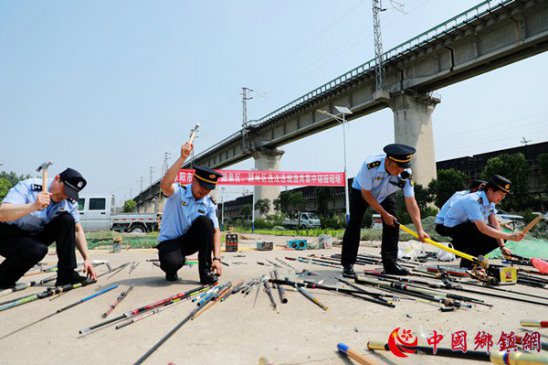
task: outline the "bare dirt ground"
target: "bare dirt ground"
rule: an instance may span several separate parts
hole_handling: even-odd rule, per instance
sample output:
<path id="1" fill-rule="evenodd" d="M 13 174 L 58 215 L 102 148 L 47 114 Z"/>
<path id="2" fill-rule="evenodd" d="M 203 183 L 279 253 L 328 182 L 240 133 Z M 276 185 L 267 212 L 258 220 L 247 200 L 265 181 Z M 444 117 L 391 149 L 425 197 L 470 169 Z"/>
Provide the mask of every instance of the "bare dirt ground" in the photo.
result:
<path id="1" fill-rule="evenodd" d="M 421 355 L 399 358 L 388 352 L 368 352 L 366 342 L 373 339 L 386 342 L 391 332 L 398 327 L 412 330 L 422 344 L 436 331 L 444 336 L 439 346 L 450 347 L 452 332 L 467 331 L 468 350 L 474 350 L 474 337 L 480 330 L 492 334 L 495 350 L 502 331 L 523 334 L 519 323 L 521 319 L 547 319 L 547 307 L 464 293 L 493 304 L 493 308 L 481 306 L 444 313 L 440 312 L 439 305 L 409 300 L 398 301 L 393 309 L 331 292 L 309 289 L 329 309 L 324 311 L 294 291 L 287 291 L 288 304 L 281 304 L 276 292 L 277 311 L 273 310 L 266 294 L 261 290 L 254 306 L 255 289 L 250 295 L 235 294 L 186 324 L 146 360 L 145 364 L 259 364 L 262 356 L 274 364 L 348 364 L 355 363 L 337 353 L 337 343 L 342 342 L 380 364 L 472 364 L 481 362 Z M 92 250 L 93 259 L 108 260 L 113 267 L 129 261 L 140 263 L 130 275 L 128 267 L 112 277 L 103 276 L 96 284 L 69 292 L 53 300 L 45 299 L 0 312 L 0 337 L 54 312 L 111 284 L 119 284 L 119 288 L 65 311 L 6 338 L 0 339 L 0 364 L 132 364 L 195 308 L 195 303 L 188 301 L 168 307 L 157 314 L 118 330 L 112 326 L 81 338 L 79 329 L 101 322 L 100 316 L 130 284 L 136 287 L 112 313 L 111 317 L 190 289 L 199 286 L 197 267 L 183 267 L 179 272 L 180 282 L 167 283 L 160 269 L 145 260 L 157 258 L 156 249 L 112 252 Z M 246 280 L 268 274 L 274 267 L 256 263 L 279 258 L 340 253 L 340 248 L 300 251 L 281 249 L 289 237 L 267 237 L 245 234 L 240 240 L 240 253 L 223 253 L 224 260 L 231 266 L 225 266 L 221 282 Z M 305 269 L 320 274 L 306 279 L 327 278 L 325 285 L 340 285 L 334 278 L 340 274 L 340 269 L 286 261 L 299 270 Z M 0 297 L 0 302 L 43 291 L 45 287 L 33 287 L 23 291 Z M 255 250 L 256 241 L 273 241 L 275 250 L 260 252 Z M 360 251 L 379 255 L 378 242 L 364 243 Z M 505 288 L 543 295 L 545 290 L 516 285 Z M 284 277 L 297 278 L 293 269 L 277 269 Z M 52 251 L 44 260 L 52 265 L 57 261 Z M 51 274 L 42 276 L 24 277 L 22 281 L 35 280 Z M 377 266 L 367 265 L 356 269 L 371 269 Z M 100 273 L 106 269 L 98 266 Z"/>

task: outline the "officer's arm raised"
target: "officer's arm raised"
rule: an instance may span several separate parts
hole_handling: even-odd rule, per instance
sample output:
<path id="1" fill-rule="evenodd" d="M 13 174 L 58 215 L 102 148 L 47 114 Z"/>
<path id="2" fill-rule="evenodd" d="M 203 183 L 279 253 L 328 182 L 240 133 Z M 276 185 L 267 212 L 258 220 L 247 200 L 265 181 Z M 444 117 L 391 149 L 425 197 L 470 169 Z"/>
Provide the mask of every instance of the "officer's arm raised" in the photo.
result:
<path id="1" fill-rule="evenodd" d="M 181 154 L 179 158 L 175 162 L 167 171 L 163 177 L 161 182 L 160 187 L 164 195 L 169 196 L 173 195 L 174 191 L 173 184 L 178 173 L 184 162 L 191 152 L 193 147 L 192 143 L 184 143 L 181 148 Z"/>

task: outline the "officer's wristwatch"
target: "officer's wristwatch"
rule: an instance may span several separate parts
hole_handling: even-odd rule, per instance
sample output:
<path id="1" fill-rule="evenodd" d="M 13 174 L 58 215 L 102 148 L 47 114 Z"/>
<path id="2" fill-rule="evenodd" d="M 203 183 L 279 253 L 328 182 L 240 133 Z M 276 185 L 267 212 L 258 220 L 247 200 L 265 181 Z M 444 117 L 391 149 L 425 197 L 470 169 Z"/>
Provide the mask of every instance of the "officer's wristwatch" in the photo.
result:
<path id="1" fill-rule="evenodd" d="M 213 257 L 212 261 L 219 260 L 217 261 L 222 262 L 221 258 L 219 257 Z"/>

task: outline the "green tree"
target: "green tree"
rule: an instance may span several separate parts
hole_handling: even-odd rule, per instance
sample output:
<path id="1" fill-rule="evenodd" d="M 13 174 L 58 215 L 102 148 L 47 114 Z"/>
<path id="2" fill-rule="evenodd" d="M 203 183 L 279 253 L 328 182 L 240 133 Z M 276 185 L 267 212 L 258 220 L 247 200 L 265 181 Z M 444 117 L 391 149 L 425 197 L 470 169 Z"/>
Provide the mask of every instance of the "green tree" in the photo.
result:
<path id="1" fill-rule="evenodd" d="M 485 180 L 489 180 L 495 174 L 504 176 L 512 182 L 512 189 L 513 195 L 509 195 L 501 203 L 501 208 L 509 210 L 523 210 L 527 208 L 529 204 L 530 198 L 528 194 L 529 188 L 528 177 L 529 179 L 529 164 L 522 153 L 514 154 L 503 154 L 488 160 L 483 171 L 483 176 Z"/>
<path id="2" fill-rule="evenodd" d="M 275 199 L 273 201 L 274 210 L 278 213 L 282 213 L 281 206 L 281 199 L 279 198 Z"/>
<path id="3" fill-rule="evenodd" d="M 290 210 L 291 209 L 295 211 L 300 211 L 304 210 L 306 206 L 306 202 L 304 196 L 302 192 L 290 192 L 290 193 L 288 198 Z"/>
<path id="4" fill-rule="evenodd" d="M 466 188 L 469 179 L 467 175 L 455 169 L 447 169 L 438 171 L 438 178 L 431 181 L 428 187 L 429 194 L 435 197 L 434 201 L 437 207 L 441 208 L 446 201 L 457 191 L 460 191 Z M 418 199 L 419 204 L 423 204 Z"/>
<path id="5" fill-rule="evenodd" d="M 19 181 L 27 179 L 32 177 L 29 175 L 18 175 L 12 171 L 8 172 L 4 171 L 0 171 L 0 202 L 4 198 L 12 187 L 16 185 Z"/>
<path id="6" fill-rule="evenodd" d="M 248 219 L 251 215 L 252 210 L 251 208 L 251 204 L 244 204 L 240 209 L 240 214 L 246 219 Z"/>
<path id="7" fill-rule="evenodd" d="M 414 185 L 415 199 L 420 210 L 421 219 L 436 214 L 437 210 L 430 208 L 430 205 L 433 201 L 432 196 L 428 189 L 423 188 L 420 184 Z M 397 207 L 397 215 L 399 219 L 400 223 L 407 224 L 412 223 L 412 221 L 406 207 L 404 198 L 403 194 L 400 190 L 396 195 Z"/>
<path id="8" fill-rule="evenodd" d="M 126 200 L 124 203 L 123 207 L 123 211 L 124 213 L 128 213 L 135 212 L 137 207 L 137 205 L 135 201 L 133 200 Z"/>
<path id="9" fill-rule="evenodd" d="M 289 199 L 291 192 L 287 191 L 285 191 L 280 193 L 279 198 L 274 200 L 274 205 L 278 207 L 277 211 L 286 214 L 288 213 L 290 206 Z"/>
<path id="10" fill-rule="evenodd" d="M 2 201 L 9 191 L 12 186 L 9 180 L 5 178 L 1 177 L 0 178 L 0 201 Z"/>
<path id="11" fill-rule="evenodd" d="M 317 187 L 315 188 L 316 198 L 317 210 L 318 214 L 322 217 L 328 217 L 328 204 L 329 202 L 332 198 L 332 189 L 327 187 Z"/>
<path id="12" fill-rule="evenodd" d="M 538 156 L 538 162 L 540 169 L 542 180 L 544 183 L 544 188 L 548 188 L 548 153 L 543 153 Z"/>
<path id="13" fill-rule="evenodd" d="M 270 200 L 268 199 L 260 199 L 255 202 L 255 209 L 259 211 L 262 216 L 264 216 L 268 214 L 270 210 Z"/>

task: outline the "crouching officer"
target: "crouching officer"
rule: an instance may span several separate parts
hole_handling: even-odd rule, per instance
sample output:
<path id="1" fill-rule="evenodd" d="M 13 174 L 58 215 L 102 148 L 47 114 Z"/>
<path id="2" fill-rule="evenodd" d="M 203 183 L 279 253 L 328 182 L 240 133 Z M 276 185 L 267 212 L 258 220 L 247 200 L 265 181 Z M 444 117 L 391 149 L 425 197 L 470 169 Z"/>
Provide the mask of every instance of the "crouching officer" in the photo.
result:
<path id="1" fill-rule="evenodd" d="M 381 215 L 383 222 L 381 253 L 384 269 L 387 274 L 406 275 L 410 272 L 396 264 L 397 258 L 399 235 L 396 200 L 396 192 L 401 189 L 404 195 L 406 207 L 416 228 L 421 241 L 430 237 L 424 231 L 421 224 L 420 211 L 414 196 L 412 173 L 410 167 L 412 158 L 416 151 L 413 147 L 401 144 L 391 144 L 384 147 L 385 154 L 375 155 L 366 159 L 353 182 L 350 200 L 350 218 L 343 237 L 341 265 L 343 265 L 343 275 L 347 277 L 355 277 L 356 273 L 353 268 L 356 261 L 360 238 L 361 222 L 366 209 L 370 206 Z"/>
<path id="2" fill-rule="evenodd" d="M 435 229 L 437 233 L 443 236 L 448 236 L 448 232 L 443 224 L 444 222 L 445 216 L 450 207 L 458 200 L 467 194 L 474 193 L 480 190 L 484 187 L 487 182 L 483 180 L 479 179 L 471 179 L 469 190 L 464 190 L 455 192 L 444 204 L 436 216 L 435 221 Z"/>
<path id="3" fill-rule="evenodd" d="M 159 251 L 160 268 L 166 273 L 166 281 L 178 281 L 177 271 L 184 265 L 185 257 L 198 251 L 200 283 L 205 284 L 211 284 L 217 281 L 217 276 L 222 275 L 222 268 L 220 254 L 220 233 L 216 210 L 216 202 L 208 194 L 215 188 L 217 181 L 222 175 L 211 169 L 204 167 L 195 167 L 195 173 L 191 184 L 182 186 L 174 182 L 180 168 L 192 150 L 192 144 L 185 143 L 181 148 L 181 155 L 166 173 L 161 182 L 161 190 L 168 197 L 165 204 L 162 219 L 162 223 L 157 247 Z"/>
<path id="4" fill-rule="evenodd" d="M 0 255 L 6 258 L 0 265 L 0 289 L 13 287 L 18 279 L 37 263 L 44 258 L 48 251 L 48 246 L 55 242 L 58 259 L 58 267 L 57 286 L 82 282 L 87 279 L 75 273 L 76 263 L 75 247 L 77 247 L 84 260 L 84 270 L 89 278 L 96 279 L 96 274 L 88 257 L 86 236 L 81 225 L 77 205 L 78 193 L 86 186 L 87 182 L 78 171 L 68 168 L 53 179 L 49 179 L 47 189 L 42 192 L 42 179 L 29 179 L 21 181 L 8 192 L 0 207 Z"/>
<path id="5" fill-rule="evenodd" d="M 501 231 L 496 216 L 496 204 L 503 200 L 510 191 L 511 183 L 507 178 L 495 174 L 487 183 L 483 190 L 464 196 L 458 200 L 448 209 L 443 222 L 445 232 L 452 238 L 453 246 L 457 249 L 474 256 L 483 255 L 499 247 L 505 255 L 511 255 L 511 251 L 505 247 L 505 240 L 518 241 L 522 240 L 525 235 L 521 232 L 510 234 Z M 471 268 L 474 264 L 467 260 L 461 259 L 460 267 Z"/>

